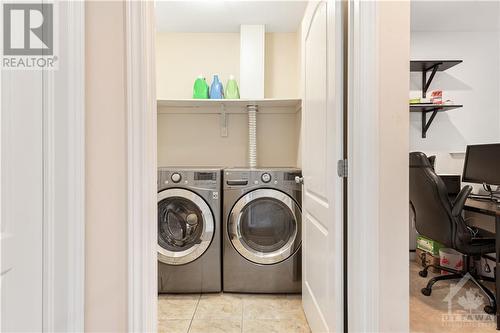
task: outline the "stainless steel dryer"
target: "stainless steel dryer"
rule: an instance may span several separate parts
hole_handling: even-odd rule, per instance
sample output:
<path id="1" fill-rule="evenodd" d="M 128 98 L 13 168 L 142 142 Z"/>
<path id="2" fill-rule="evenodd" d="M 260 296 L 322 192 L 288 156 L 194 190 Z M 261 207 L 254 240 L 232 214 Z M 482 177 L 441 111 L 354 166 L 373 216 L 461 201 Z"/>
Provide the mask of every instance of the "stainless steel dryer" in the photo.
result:
<path id="1" fill-rule="evenodd" d="M 220 220 L 221 206 L 220 192 L 221 188 L 221 169 L 162 168 L 158 168 L 158 293 L 176 293 L 221 292 L 221 244 L 220 240 L 221 228 Z"/>
<path id="2" fill-rule="evenodd" d="M 297 293 L 301 291 L 301 185 L 295 182 L 295 177 L 301 175 L 301 171 L 297 169 L 241 169 L 224 169 L 223 186 L 224 205 L 223 226 L 223 290 L 229 292 L 270 293 Z"/>

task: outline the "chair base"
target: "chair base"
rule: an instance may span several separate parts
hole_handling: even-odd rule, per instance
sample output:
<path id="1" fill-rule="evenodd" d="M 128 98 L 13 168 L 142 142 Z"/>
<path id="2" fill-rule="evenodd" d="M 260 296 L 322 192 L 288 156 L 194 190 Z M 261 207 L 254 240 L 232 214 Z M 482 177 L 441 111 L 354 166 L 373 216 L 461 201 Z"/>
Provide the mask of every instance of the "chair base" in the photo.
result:
<path id="1" fill-rule="evenodd" d="M 450 280 L 459 280 L 468 274 L 469 274 L 470 279 L 487 297 L 489 301 L 490 305 L 486 305 L 483 310 L 488 314 L 496 314 L 496 302 L 495 297 L 492 291 L 482 284 L 479 277 L 473 272 L 469 268 L 470 258 L 467 256 L 465 256 L 464 267 L 465 267 L 463 271 L 459 271 L 438 265 L 428 265 L 421 271 L 418 272 L 421 277 L 427 277 L 429 268 L 434 268 L 451 273 L 447 275 L 441 275 L 434 277 L 428 281 L 427 286 L 421 289 L 422 294 L 426 296 L 430 296 L 432 292 L 432 288 L 435 283 L 439 281 Z M 495 279 L 481 279 L 490 281 Z"/>

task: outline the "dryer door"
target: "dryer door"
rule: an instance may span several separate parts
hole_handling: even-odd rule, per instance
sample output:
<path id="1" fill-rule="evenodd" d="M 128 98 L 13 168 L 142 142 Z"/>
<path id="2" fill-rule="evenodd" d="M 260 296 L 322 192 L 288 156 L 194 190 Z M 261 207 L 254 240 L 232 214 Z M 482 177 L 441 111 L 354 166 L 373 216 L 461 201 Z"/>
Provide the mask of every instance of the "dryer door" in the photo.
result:
<path id="1" fill-rule="evenodd" d="M 166 264 L 175 265 L 182 265 L 193 261 L 200 257 L 208 248 L 213 238 L 215 226 L 213 214 L 205 201 L 198 195 L 188 190 L 182 189 L 168 189 L 158 193 L 158 260 Z"/>
<path id="2" fill-rule="evenodd" d="M 300 247 L 301 239 L 301 214 L 300 207 L 291 197 L 284 193 L 273 189 L 258 189 L 246 194 L 237 201 L 230 213 L 228 224 L 229 237 L 235 249 L 245 258 L 255 263 L 262 264 L 275 264 L 288 258 Z"/>

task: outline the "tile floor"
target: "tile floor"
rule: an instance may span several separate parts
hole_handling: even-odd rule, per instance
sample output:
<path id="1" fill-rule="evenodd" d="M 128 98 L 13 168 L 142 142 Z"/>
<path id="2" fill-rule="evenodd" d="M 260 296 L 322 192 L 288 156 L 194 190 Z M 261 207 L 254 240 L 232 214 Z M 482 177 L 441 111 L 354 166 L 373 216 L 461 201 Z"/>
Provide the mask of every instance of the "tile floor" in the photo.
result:
<path id="1" fill-rule="evenodd" d="M 160 295 L 158 301 L 158 316 L 159 320 L 158 331 L 164 333 L 220 333 L 244 332 L 249 333 L 305 333 L 310 331 L 302 308 L 300 295 L 266 295 L 221 293 L 217 294 Z"/>
<path id="2" fill-rule="evenodd" d="M 445 281 L 440 281 L 435 284 L 431 295 L 427 297 L 420 292 L 430 278 L 436 275 L 429 272 L 428 277 L 422 278 L 417 274 L 421 267 L 414 262 L 410 263 L 410 324 L 411 332 L 416 333 L 463 333 L 480 333 L 496 332 L 495 328 L 494 317 L 486 314 L 482 310 L 487 301 L 483 294 L 470 282 L 466 283 L 462 289 L 453 297 L 451 305 L 451 312 L 452 316 L 448 316 L 448 303 L 446 299 L 450 291 L 450 284 L 457 284 L 457 280 Z M 476 294 L 480 298 L 474 298 L 472 302 L 468 302 L 470 310 L 466 309 L 463 305 L 467 305 L 463 300 L 471 299 L 470 295 Z M 488 285 L 491 289 L 492 285 Z M 469 291 L 469 298 L 467 293 Z"/>

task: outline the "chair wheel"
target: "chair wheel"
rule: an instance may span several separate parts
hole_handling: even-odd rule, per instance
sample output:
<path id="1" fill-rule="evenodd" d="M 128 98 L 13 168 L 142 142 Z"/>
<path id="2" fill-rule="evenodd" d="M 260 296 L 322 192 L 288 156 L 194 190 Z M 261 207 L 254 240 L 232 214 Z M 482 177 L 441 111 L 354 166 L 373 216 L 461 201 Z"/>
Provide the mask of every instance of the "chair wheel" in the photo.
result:
<path id="1" fill-rule="evenodd" d="M 495 308 L 489 305 L 487 305 L 484 307 L 484 311 L 488 314 L 492 315 L 495 314 L 496 310 Z"/>
<path id="2" fill-rule="evenodd" d="M 421 270 L 423 271 L 419 271 L 419 276 L 424 277 L 424 278 L 427 277 L 428 273 L 426 270 Z"/>
<path id="3" fill-rule="evenodd" d="M 430 296 L 432 291 L 430 288 L 422 288 L 421 290 L 422 294 L 426 296 Z"/>

